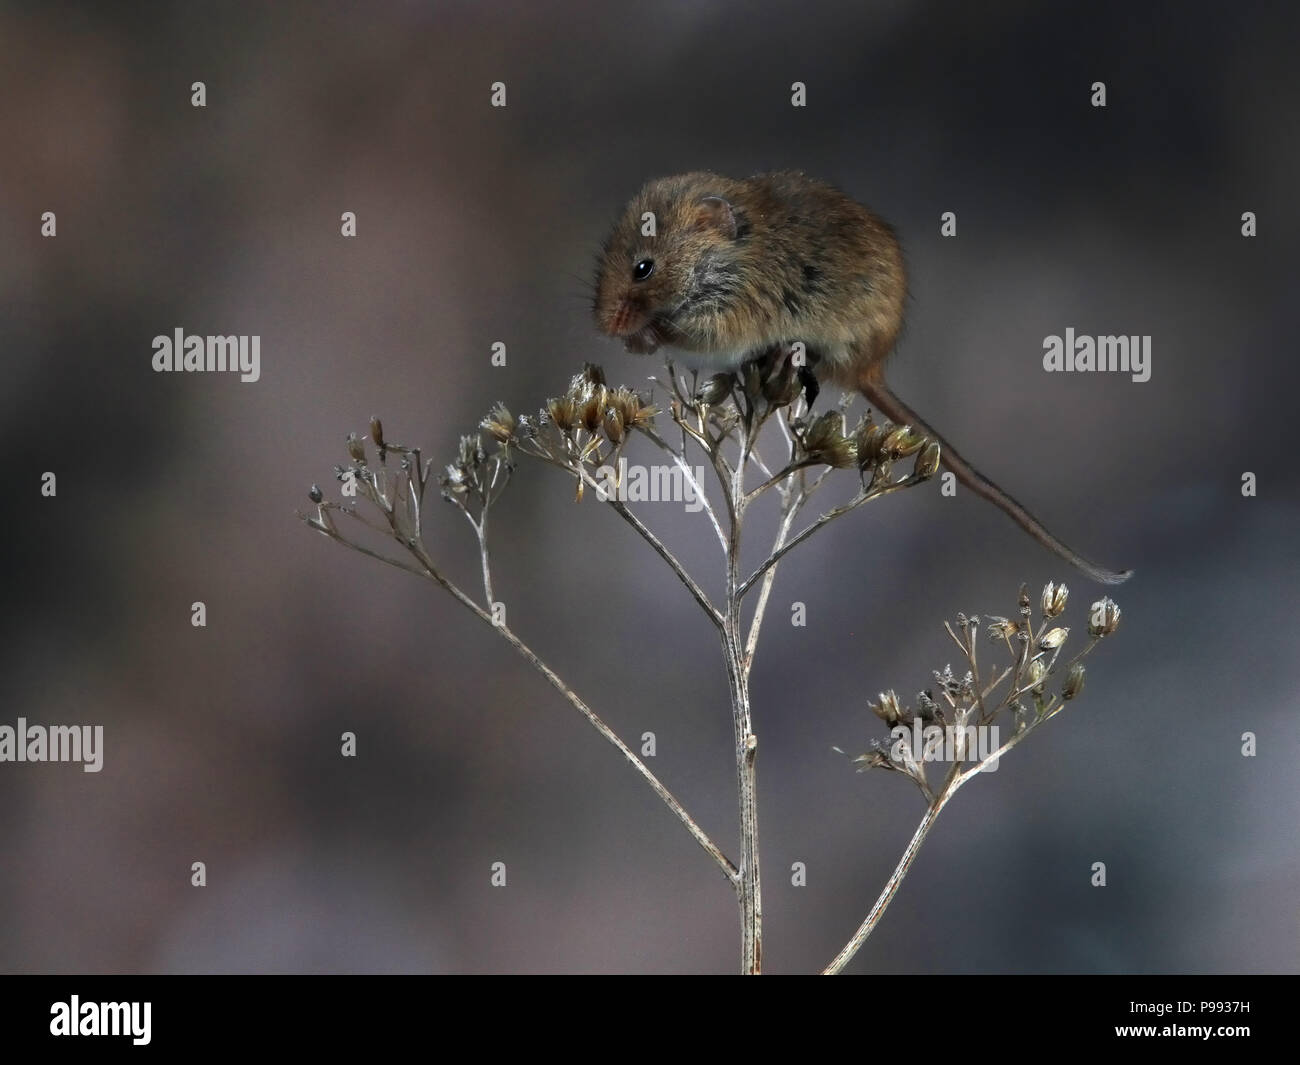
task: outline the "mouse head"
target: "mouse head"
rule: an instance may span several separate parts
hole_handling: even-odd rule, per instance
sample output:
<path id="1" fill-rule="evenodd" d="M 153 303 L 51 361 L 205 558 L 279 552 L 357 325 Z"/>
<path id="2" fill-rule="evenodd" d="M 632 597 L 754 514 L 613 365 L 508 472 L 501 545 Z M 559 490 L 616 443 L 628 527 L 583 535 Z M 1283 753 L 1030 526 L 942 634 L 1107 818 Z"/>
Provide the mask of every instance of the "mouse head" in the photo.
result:
<path id="1" fill-rule="evenodd" d="M 597 264 L 593 310 L 598 328 L 605 334 L 623 339 L 628 351 L 650 354 L 662 343 L 695 351 L 708 344 L 708 338 L 695 335 L 696 308 L 707 293 L 712 267 L 734 247 L 740 222 L 727 195 L 733 182 L 718 175 L 700 172 L 651 181 L 631 200 L 607 238 Z"/>

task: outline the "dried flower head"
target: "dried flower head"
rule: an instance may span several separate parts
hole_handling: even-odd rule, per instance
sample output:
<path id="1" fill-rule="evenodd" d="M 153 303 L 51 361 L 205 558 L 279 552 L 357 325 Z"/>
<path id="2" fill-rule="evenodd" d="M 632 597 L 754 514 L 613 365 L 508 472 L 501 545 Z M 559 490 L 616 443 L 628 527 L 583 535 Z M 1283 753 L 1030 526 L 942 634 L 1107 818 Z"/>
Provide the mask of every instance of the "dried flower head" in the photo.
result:
<path id="1" fill-rule="evenodd" d="M 439 479 L 443 497 L 450 501 L 462 501 L 471 490 L 482 491 L 481 476 L 483 465 L 487 459 L 480 437 L 476 434 L 461 436 L 455 461 L 447 466 L 444 475 Z"/>
<path id="2" fill-rule="evenodd" d="M 1041 600 L 1041 608 L 1044 618 L 1051 619 L 1060 615 L 1065 610 L 1068 598 L 1068 587 L 1063 583 L 1059 585 L 1049 582 L 1043 589 Z"/>
<path id="3" fill-rule="evenodd" d="M 608 405 L 618 412 L 626 429 L 641 428 L 651 425 L 656 408 L 645 404 L 637 393 L 625 387 L 620 386 L 608 394 Z"/>
<path id="4" fill-rule="evenodd" d="M 1027 585 L 1022 585 L 1020 589 L 1018 603 L 1020 615 L 1027 621 L 1031 616 L 1032 612 L 1030 596 Z"/>
<path id="5" fill-rule="evenodd" d="M 603 421 L 603 425 L 606 437 L 613 445 L 620 445 L 627 437 L 622 415 L 617 407 L 611 405 L 606 409 Z"/>
<path id="6" fill-rule="evenodd" d="M 1023 687 L 1033 690 L 1037 694 L 1042 694 L 1045 688 L 1045 681 L 1049 671 L 1045 663 L 1040 658 L 1035 658 L 1028 665 Z"/>
<path id="7" fill-rule="evenodd" d="M 886 426 L 873 424 L 868 420 L 859 425 L 856 437 L 859 467 L 864 470 L 880 459 L 882 444 L 888 433 Z"/>
<path id="8" fill-rule="evenodd" d="M 880 693 L 877 702 L 868 704 L 872 712 L 891 728 L 899 723 L 902 718 L 902 709 L 896 694 L 892 689 L 887 692 Z"/>
<path id="9" fill-rule="evenodd" d="M 1080 694 L 1084 687 L 1086 671 L 1082 664 L 1076 662 L 1069 667 L 1062 693 L 1065 700 L 1071 700 Z"/>
<path id="10" fill-rule="evenodd" d="M 1039 649 L 1044 650 L 1054 650 L 1062 646 L 1068 636 L 1069 629 L 1062 627 L 1055 627 L 1041 636 L 1038 642 Z"/>
<path id="11" fill-rule="evenodd" d="M 455 464 L 448 464 L 439 481 L 443 497 L 450 501 L 463 496 L 469 492 L 468 476 L 466 470 Z"/>
<path id="12" fill-rule="evenodd" d="M 507 443 L 514 437 L 517 426 L 516 420 L 503 403 L 497 403 L 479 425 L 493 437 L 498 443 Z"/>
<path id="13" fill-rule="evenodd" d="M 762 382 L 762 395 L 772 407 L 788 406 L 799 394 L 801 387 L 793 361 L 789 359 L 780 359 L 775 371 Z"/>
<path id="14" fill-rule="evenodd" d="M 882 452 L 896 458 L 907 457 L 923 449 L 928 442 L 928 438 L 915 432 L 910 426 L 902 426 L 892 430 L 881 445 Z"/>
<path id="15" fill-rule="evenodd" d="M 577 402 L 579 418 L 587 432 L 594 435 L 600 428 L 603 421 L 608 395 L 608 390 L 604 384 L 598 384 L 591 387 L 586 395 Z"/>
<path id="16" fill-rule="evenodd" d="M 730 396 L 734 381 L 732 373 L 719 373 L 708 378 L 697 390 L 694 397 L 696 402 L 708 406 L 713 406 L 722 402 Z"/>
<path id="17" fill-rule="evenodd" d="M 914 476 L 923 479 L 929 479 L 939 470 L 941 459 L 941 452 L 940 445 L 934 442 L 929 442 L 919 454 L 914 467 Z"/>
<path id="18" fill-rule="evenodd" d="M 846 468 L 856 465 L 857 457 L 854 442 L 845 435 L 844 416 L 839 410 L 822 413 L 807 429 L 803 438 L 803 444 L 810 458 L 838 468 Z"/>
<path id="19" fill-rule="evenodd" d="M 1095 602 L 1090 606 L 1089 633 L 1096 638 L 1101 638 L 1111 634 L 1117 629 L 1120 619 L 1121 612 L 1119 606 L 1108 597 Z"/>
<path id="20" fill-rule="evenodd" d="M 571 434 L 577 423 L 576 406 L 572 393 L 559 397 L 554 397 L 548 400 L 545 408 L 541 413 L 550 419 L 557 429 L 566 435 Z"/>
<path id="21" fill-rule="evenodd" d="M 990 617 L 987 632 L 991 642 L 1001 642 L 1008 639 L 1015 634 L 1018 628 L 1017 623 L 1004 617 Z"/>

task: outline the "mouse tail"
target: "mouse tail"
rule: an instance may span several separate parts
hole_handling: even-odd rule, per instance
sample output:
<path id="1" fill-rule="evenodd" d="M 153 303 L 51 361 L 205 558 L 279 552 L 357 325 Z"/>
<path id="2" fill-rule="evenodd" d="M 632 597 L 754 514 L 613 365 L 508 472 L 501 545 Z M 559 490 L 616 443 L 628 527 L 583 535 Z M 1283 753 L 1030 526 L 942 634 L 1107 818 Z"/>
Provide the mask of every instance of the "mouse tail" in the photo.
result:
<path id="1" fill-rule="evenodd" d="M 1097 582 L 1104 584 L 1118 584 L 1132 576 L 1133 570 L 1115 571 L 1092 562 L 1079 554 L 1054 535 L 1031 513 L 1021 504 L 975 468 L 923 419 L 890 391 L 876 375 L 866 375 L 857 385 L 867 401 L 898 425 L 909 425 L 940 444 L 941 463 L 952 472 L 960 483 L 978 496 L 992 503 L 1007 514 L 1026 532 L 1044 547 Z"/>

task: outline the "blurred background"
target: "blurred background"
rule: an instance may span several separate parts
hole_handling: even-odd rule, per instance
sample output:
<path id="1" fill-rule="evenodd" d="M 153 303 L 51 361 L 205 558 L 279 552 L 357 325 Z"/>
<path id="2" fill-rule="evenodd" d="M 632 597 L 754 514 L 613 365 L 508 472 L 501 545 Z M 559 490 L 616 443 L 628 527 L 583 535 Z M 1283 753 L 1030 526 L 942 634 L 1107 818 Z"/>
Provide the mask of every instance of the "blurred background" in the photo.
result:
<path id="1" fill-rule="evenodd" d="M 294 519 L 312 481 L 332 492 L 345 436 L 381 414 L 390 437 L 445 460 L 493 402 L 533 410 L 588 359 L 635 386 L 658 366 L 594 335 L 586 293 L 595 251 L 618 208 L 647 178 L 700 167 L 735 175 L 801 167 L 873 206 L 900 230 L 911 269 L 910 323 L 890 374 L 896 390 L 1074 546 L 1138 576 L 1112 593 L 1125 610 L 1119 634 L 1092 656 L 1086 695 L 949 806 L 882 924 L 851 967 L 858 972 L 1252 972 L 1300 970 L 1300 862 L 1295 605 L 1300 494 L 1287 440 L 1299 384 L 1295 343 L 1300 10 L 1279 5 L 1211 5 L 672 2 L 571 3 L 12 5 L 0 6 L 0 431 L 9 469 L 1 722 L 102 723 L 105 766 L 0 764 L 0 970 L 8 972 L 733 972 L 738 961 L 738 913 L 728 887 L 647 786 L 507 645 L 437 589 L 329 543 Z M 864 917 L 923 811 L 903 777 L 855 773 L 831 745 L 858 752 L 883 733 L 866 702 L 887 687 L 910 696 L 953 656 L 940 622 L 956 613 L 1012 614 L 1019 583 L 1065 579 L 1078 638 L 1088 602 L 1102 594 L 973 497 L 943 499 L 934 482 L 841 520 L 782 567 L 753 680 L 765 879 L 765 968 L 806 973 L 826 964 Z M 733 857 L 738 826 L 725 680 L 713 634 L 684 591 L 621 522 L 553 471 L 526 466 L 495 513 L 497 591 L 515 628 L 629 741 L 656 733 L 654 770 Z M 262 379 L 151 372 L 152 337 L 176 330 L 261 336 Z M 1152 379 L 1043 373 L 1043 337 L 1075 331 L 1152 335 Z M 717 589 L 718 557 L 701 516 L 650 504 L 642 514 Z M 476 590 L 472 534 L 456 511 L 429 500 L 427 543 L 451 575 Z M 786 625 L 793 600 L 807 604 L 807 627 Z M 507 108 L 488 107 L 492 82 L 507 84 Z M 939 237 L 942 212 L 957 213 L 958 237 Z M 508 887 L 489 887 L 492 862 L 507 863 Z M 808 107 L 790 107 L 791 82 L 807 83 Z M 358 757 L 339 757 L 343 731 L 357 733 Z M 357 213 L 358 237 L 340 236 L 341 212 Z M 1089 106 L 1092 82 L 1106 82 L 1108 107 Z M 43 211 L 57 213 L 57 238 L 39 236 Z M 39 496 L 45 470 L 58 473 L 57 498 Z M 1256 212 L 1260 235 L 1242 238 L 1242 212 Z M 207 863 L 207 887 L 189 885 L 193 861 Z M 807 863 L 807 887 L 790 886 L 791 863 Z M 507 344 L 507 367 L 489 365 L 493 342 Z M 190 625 L 192 602 L 207 604 L 207 627 Z M 192 82 L 206 83 L 207 107 L 191 107 Z"/>

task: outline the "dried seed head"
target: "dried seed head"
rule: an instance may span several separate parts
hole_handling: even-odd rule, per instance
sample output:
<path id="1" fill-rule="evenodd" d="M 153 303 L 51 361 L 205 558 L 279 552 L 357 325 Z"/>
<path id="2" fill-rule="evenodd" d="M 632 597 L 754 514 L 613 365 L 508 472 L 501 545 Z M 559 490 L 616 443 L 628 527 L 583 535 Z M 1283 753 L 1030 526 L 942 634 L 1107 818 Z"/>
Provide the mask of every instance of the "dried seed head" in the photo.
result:
<path id="1" fill-rule="evenodd" d="M 838 410 L 824 412 L 805 432 L 803 442 L 809 457 L 833 467 L 846 468 L 856 464 L 857 458 L 855 443 L 845 435 L 843 414 Z"/>
<path id="2" fill-rule="evenodd" d="M 830 467 L 842 469 L 852 468 L 857 465 L 857 452 L 852 440 L 841 435 L 829 446 L 823 449 L 820 455 L 821 461 Z"/>
<path id="3" fill-rule="evenodd" d="M 1068 636 L 1069 628 L 1055 627 L 1040 637 L 1038 645 L 1041 650 L 1054 650 L 1062 646 Z"/>
<path id="4" fill-rule="evenodd" d="M 1063 687 L 1063 696 L 1066 701 L 1071 700 L 1080 694 L 1084 687 L 1086 671 L 1082 663 L 1074 663 L 1068 669 L 1065 683 Z"/>
<path id="5" fill-rule="evenodd" d="M 382 450 L 387 446 L 384 439 L 382 423 L 378 416 L 372 416 L 369 424 L 370 436 L 375 445 Z"/>
<path id="6" fill-rule="evenodd" d="M 882 451 L 896 458 L 907 457 L 921 450 L 928 443 L 928 438 L 913 431 L 910 426 L 902 426 L 893 430 L 886 438 L 882 446 Z"/>
<path id="7" fill-rule="evenodd" d="M 940 468 L 941 454 L 940 445 L 934 442 L 929 442 L 919 454 L 914 467 L 914 475 L 923 479 L 927 479 L 933 476 Z"/>
<path id="8" fill-rule="evenodd" d="M 349 434 L 346 445 L 349 455 L 358 465 L 366 465 L 366 455 L 364 445 L 355 432 Z"/>
<path id="9" fill-rule="evenodd" d="M 1093 637 L 1099 638 L 1109 635 L 1115 631 L 1119 624 L 1121 612 L 1119 606 L 1108 597 L 1093 603 L 1090 608 L 1089 631 Z"/>
<path id="10" fill-rule="evenodd" d="M 877 746 L 870 751 L 856 757 L 851 761 L 858 766 L 858 772 L 863 772 L 870 768 L 894 768 L 888 754 Z"/>
<path id="11" fill-rule="evenodd" d="M 309 497 L 312 502 L 318 504 L 322 502 L 323 494 L 321 490 L 317 485 L 313 484 L 310 489 L 309 493 Z"/>
<path id="12" fill-rule="evenodd" d="M 868 704 L 871 711 L 883 721 L 887 726 L 892 727 L 898 724 L 902 716 L 902 711 L 896 694 L 892 689 L 887 692 L 879 693 L 878 702 Z"/>
<path id="13" fill-rule="evenodd" d="M 1041 600 L 1041 609 L 1044 617 L 1050 619 L 1059 616 L 1065 609 L 1068 598 L 1068 587 L 1064 584 L 1056 585 L 1050 582 L 1043 589 Z"/>
<path id="14" fill-rule="evenodd" d="M 480 423 L 480 427 L 486 430 L 498 443 L 506 443 L 514 436 L 516 428 L 516 421 L 514 417 L 502 403 L 498 403 Z"/>
<path id="15" fill-rule="evenodd" d="M 536 438 L 539 431 L 539 427 L 536 419 L 529 415 L 520 415 L 517 421 L 517 433 L 520 439 L 526 439 L 531 440 Z"/>
<path id="16" fill-rule="evenodd" d="M 576 427 L 576 417 L 575 404 L 572 395 L 566 395 L 549 399 L 543 413 L 548 416 L 558 429 L 567 435 Z"/>
<path id="17" fill-rule="evenodd" d="M 608 390 L 602 383 L 591 387 L 589 394 L 578 402 L 578 410 L 581 423 L 588 433 L 595 434 L 601 426 L 607 403 Z"/>
<path id="18" fill-rule="evenodd" d="M 611 443 L 617 445 L 623 442 L 626 436 L 625 428 L 622 416 L 618 408 L 613 405 L 606 409 L 603 422 L 605 434 Z"/>
<path id="19" fill-rule="evenodd" d="M 625 426 L 633 421 L 636 409 L 639 405 L 639 397 L 628 388 L 620 386 L 609 395 L 609 406 L 618 412 Z"/>
<path id="20" fill-rule="evenodd" d="M 626 387 L 620 387 L 608 394 L 608 405 L 619 412 L 625 429 L 644 427 L 651 424 L 653 416 L 657 411 L 655 407 L 644 405 L 639 395 Z"/>
<path id="21" fill-rule="evenodd" d="M 731 393 L 733 378 L 730 373 L 719 373 L 708 378 L 699 388 L 694 397 L 696 402 L 709 406 L 714 406 L 724 401 Z"/>
<path id="22" fill-rule="evenodd" d="M 943 671 L 934 670 L 933 674 L 940 687 L 949 697 L 956 698 L 962 694 L 962 683 L 954 676 L 950 664 L 946 664 Z"/>
<path id="23" fill-rule="evenodd" d="M 762 394 L 770 405 L 778 407 L 788 405 L 799 393 L 801 386 L 796 375 L 796 369 L 790 360 L 784 360 L 773 374 L 763 381 Z"/>
<path id="24" fill-rule="evenodd" d="M 987 631 L 991 642 L 999 642 L 1010 638 L 1018 629 L 1017 623 L 1003 617 L 991 617 Z"/>
<path id="25" fill-rule="evenodd" d="M 635 413 L 633 418 L 629 424 L 633 427 L 644 428 L 652 425 L 654 416 L 657 412 L 657 408 L 652 405 L 642 405 L 638 397 Z"/>
<path id="26" fill-rule="evenodd" d="M 1028 666 L 1024 687 L 1029 688 L 1039 694 L 1043 692 L 1048 669 L 1041 659 L 1034 659 Z"/>
<path id="27" fill-rule="evenodd" d="M 465 495 L 469 489 L 466 472 L 463 468 L 455 464 L 449 464 L 445 469 L 445 473 L 440 479 L 440 484 L 444 498 L 451 501 L 457 497 Z"/>
<path id="28" fill-rule="evenodd" d="M 942 717 L 942 710 L 934 701 L 928 691 L 922 691 L 917 693 L 918 710 L 917 714 L 923 722 L 929 722 Z"/>
<path id="29" fill-rule="evenodd" d="M 857 446 L 859 466 L 864 469 L 879 459 L 881 454 L 881 446 L 887 434 L 884 427 L 867 422 L 860 426 L 857 437 Z"/>
<path id="30" fill-rule="evenodd" d="M 902 443 L 910 429 L 906 426 L 887 426 L 887 433 L 881 445 L 882 454 L 897 458 L 897 446 Z"/>
<path id="31" fill-rule="evenodd" d="M 467 471 L 476 470 L 487 457 L 478 434 L 465 435 L 460 438 L 458 453 L 458 465 Z"/>
<path id="32" fill-rule="evenodd" d="M 804 443 L 809 452 L 816 452 L 833 443 L 836 437 L 843 437 L 843 422 L 842 415 L 835 411 L 827 411 L 817 418 L 808 429 L 805 435 Z"/>

